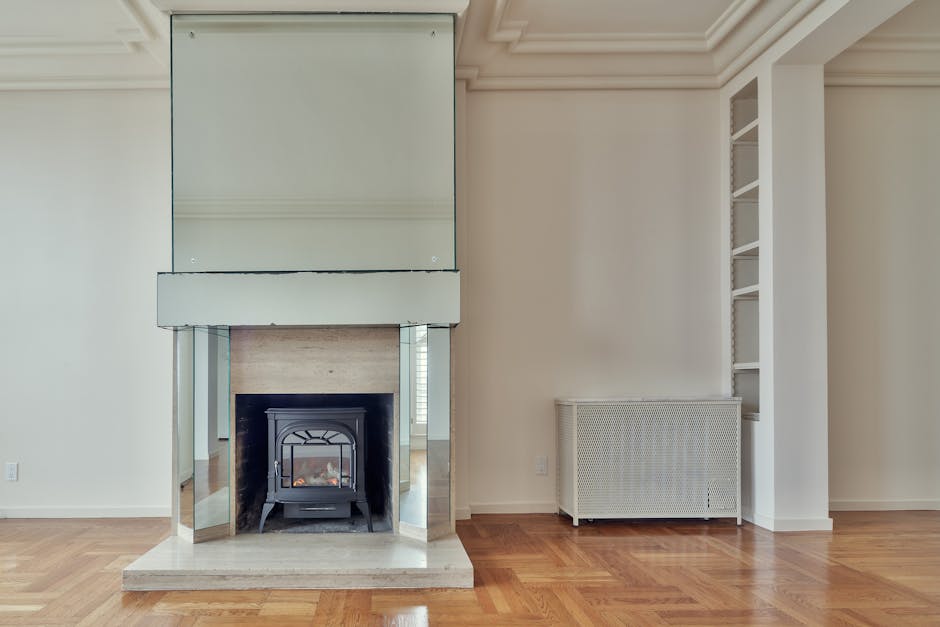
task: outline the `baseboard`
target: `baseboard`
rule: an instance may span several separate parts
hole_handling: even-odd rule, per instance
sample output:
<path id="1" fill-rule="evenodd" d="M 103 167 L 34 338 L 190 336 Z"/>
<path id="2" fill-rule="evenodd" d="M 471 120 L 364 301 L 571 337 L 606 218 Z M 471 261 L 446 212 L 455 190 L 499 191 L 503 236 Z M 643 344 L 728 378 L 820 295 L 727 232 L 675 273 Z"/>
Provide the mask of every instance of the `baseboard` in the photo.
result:
<path id="1" fill-rule="evenodd" d="M 940 499 L 835 499 L 830 501 L 830 511 L 893 511 L 916 510 L 940 510 Z"/>
<path id="2" fill-rule="evenodd" d="M 456 520 L 466 520 L 471 518 L 471 511 L 470 507 L 457 507 L 455 510 L 455 516 Z"/>
<path id="3" fill-rule="evenodd" d="M 26 507 L 13 506 L 0 509 L 0 518 L 114 518 L 169 517 L 171 513 L 169 507 L 145 506 L 129 507 L 48 507 L 42 506 L 36 507 L 24 506 Z"/>
<path id="4" fill-rule="evenodd" d="M 774 518 L 754 512 L 753 518 L 744 518 L 754 524 L 774 532 L 822 531 L 831 531 L 833 527 L 832 518 Z"/>
<path id="5" fill-rule="evenodd" d="M 797 519 L 778 518 L 774 519 L 774 526 L 773 531 L 778 532 L 819 531 L 832 531 L 833 527 L 833 522 L 831 518 L 811 518 L 805 519 L 801 518 Z"/>
<path id="6" fill-rule="evenodd" d="M 551 502 L 518 502 L 496 503 L 482 503 L 470 504 L 469 510 L 473 514 L 516 514 L 539 513 L 557 513 L 557 504 L 553 501 Z"/>

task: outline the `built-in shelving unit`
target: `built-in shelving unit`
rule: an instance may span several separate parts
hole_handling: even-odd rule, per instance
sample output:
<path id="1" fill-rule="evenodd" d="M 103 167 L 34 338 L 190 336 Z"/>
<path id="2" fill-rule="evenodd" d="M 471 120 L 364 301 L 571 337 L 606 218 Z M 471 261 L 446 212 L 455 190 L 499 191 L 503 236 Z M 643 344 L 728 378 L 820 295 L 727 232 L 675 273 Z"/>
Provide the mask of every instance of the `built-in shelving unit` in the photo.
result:
<path id="1" fill-rule="evenodd" d="M 757 79 L 732 96 L 731 105 L 730 153 L 731 157 L 730 248 L 729 269 L 731 276 L 731 363 L 733 394 L 742 398 L 742 415 L 745 419 L 758 420 L 760 409 L 759 299 L 760 295 L 759 274 L 759 216 L 758 212 L 760 188 L 759 169 L 759 128 Z"/>

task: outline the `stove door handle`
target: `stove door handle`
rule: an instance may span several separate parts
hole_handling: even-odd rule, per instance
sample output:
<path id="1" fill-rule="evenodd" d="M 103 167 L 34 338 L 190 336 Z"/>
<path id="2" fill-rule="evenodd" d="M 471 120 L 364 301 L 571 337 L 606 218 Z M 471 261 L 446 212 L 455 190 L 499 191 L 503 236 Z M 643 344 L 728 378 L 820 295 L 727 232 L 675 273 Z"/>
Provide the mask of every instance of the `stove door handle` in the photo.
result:
<path id="1" fill-rule="evenodd" d="M 275 477 L 281 478 L 280 477 L 280 470 L 279 463 L 276 459 L 274 462 L 274 469 Z"/>

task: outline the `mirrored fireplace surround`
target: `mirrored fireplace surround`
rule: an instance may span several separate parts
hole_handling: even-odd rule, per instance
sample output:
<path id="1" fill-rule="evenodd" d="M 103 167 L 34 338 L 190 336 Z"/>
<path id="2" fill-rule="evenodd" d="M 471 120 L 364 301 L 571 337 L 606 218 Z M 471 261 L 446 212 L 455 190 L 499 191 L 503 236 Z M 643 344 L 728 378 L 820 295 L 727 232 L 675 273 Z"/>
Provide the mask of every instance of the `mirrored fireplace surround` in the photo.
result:
<path id="1" fill-rule="evenodd" d="M 256 533 L 267 482 L 275 466 L 268 452 L 266 410 L 273 408 L 364 408 L 368 442 L 365 471 L 361 480 L 371 499 L 376 532 L 394 532 L 425 540 L 452 533 L 450 382 L 450 328 L 420 326 L 310 328 L 204 327 L 176 330 L 176 446 L 174 522 L 179 535 L 197 542 L 240 533 Z M 316 525 L 304 519 L 288 525 L 282 510 L 273 512 L 274 532 L 318 531 Z M 354 516 L 347 526 L 321 525 L 324 531 L 363 530 Z"/>

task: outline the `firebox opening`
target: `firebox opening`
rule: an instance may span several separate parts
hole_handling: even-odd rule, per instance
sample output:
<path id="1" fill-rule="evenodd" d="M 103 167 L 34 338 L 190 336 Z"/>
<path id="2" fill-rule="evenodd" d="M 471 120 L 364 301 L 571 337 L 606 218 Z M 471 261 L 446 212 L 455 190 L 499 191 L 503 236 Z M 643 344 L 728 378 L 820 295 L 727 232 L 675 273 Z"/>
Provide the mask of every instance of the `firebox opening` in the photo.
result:
<path id="1" fill-rule="evenodd" d="M 237 394 L 235 401 L 235 516 L 237 533 L 257 533 L 268 487 L 267 480 L 268 465 L 274 462 L 268 459 L 268 418 L 265 412 L 273 408 L 307 408 L 312 409 L 361 408 L 365 410 L 364 427 L 367 442 L 364 459 L 364 486 L 375 532 L 392 531 L 391 450 L 394 404 L 394 394 Z M 354 505 L 349 517 L 315 518 L 284 517 L 284 505 L 278 504 L 267 518 L 263 532 L 316 533 L 320 532 L 367 531 L 366 519 Z M 338 460 L 331 465 L 299 461 L 292 481 L 330 484 L 331 480 L 342 482 L 344 476 L 349 478 L 349 468 L 343 469 L 342 453 L 337 445 Z"/>

